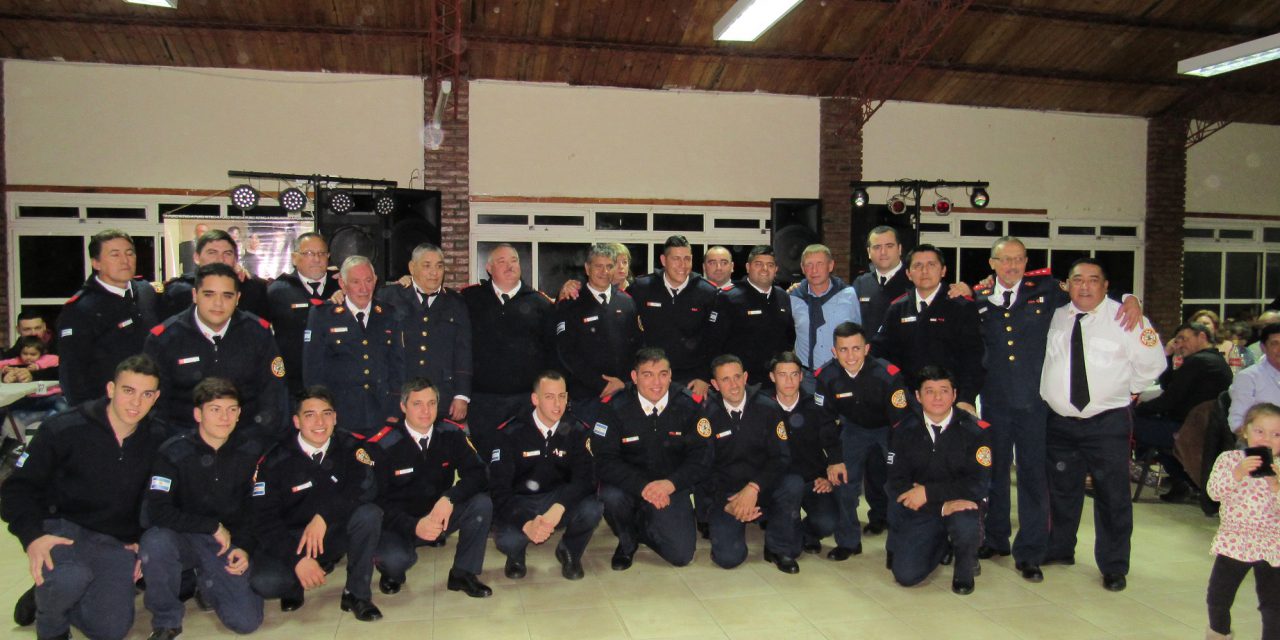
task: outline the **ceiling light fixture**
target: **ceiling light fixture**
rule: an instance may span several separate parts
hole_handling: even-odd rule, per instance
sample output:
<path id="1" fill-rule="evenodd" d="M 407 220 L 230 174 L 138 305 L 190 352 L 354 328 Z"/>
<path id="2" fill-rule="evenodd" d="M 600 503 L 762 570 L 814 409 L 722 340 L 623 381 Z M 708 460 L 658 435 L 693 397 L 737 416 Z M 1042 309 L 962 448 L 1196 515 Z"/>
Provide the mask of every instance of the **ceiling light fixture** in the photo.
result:
<path id="1" fill-rule="evenodd" d="M 949 198 L 943 197 L 939 197 L 934 203 L 933 208 L 936 214 L 940 216 L 947 216 L 952 212 L 953 204 Z"/>
<path id="2" fill-rule="evenodd" d="M 886 205 L 891 214 L 897 215 L 901 215 L 907 212 L 908 206 L 906 199 L 902 194 L 896 194 L 890 198 Z"/>
<path id="3" fill-rule="evenodd" d="M 1268 36 L 1179 61 L 1177 68 L 1179 74 L 1209 77 L 1264 63 L 1280 58 L 1280 33 Z"/>
<path id="4" fill-rule="evenodd" d="M 242 184 L 233 188 L 230 195 L 231 202 L 234 206 L 242 211 L 248 211 L 258 206 L 260 196 L 258 191 L 249 184 Z"/>
<path id="5" fill-rule="evenodd" d="M 125 0 L 125 2 L 132 4 L 151 6 L 173 9 L 177 9 L 177 0 Z"/>
<path id="6" fill-rule="evenodd" d="M 852 201 L 853 206 L 860 208 L 865 207 L 869 200 L 869 195 L 866 189 L 862 187 L 859 187 L 853 190 Z"/>
<path id="7" fill-rule="evenodd" d="M 764 32 L 789 12 L 801 0 L 738 0 L 714 26 L 713 33 L 715 39 L 725 41 L 754 41 Z"/>
<path id="8" fill-rule="evenodd" d="M 985 208 L 989 202 L 989 196 L 986 190 L 981 188 L 975 188 L 970 195 L 970 200 L 972 207 L 980 209 Z"/>

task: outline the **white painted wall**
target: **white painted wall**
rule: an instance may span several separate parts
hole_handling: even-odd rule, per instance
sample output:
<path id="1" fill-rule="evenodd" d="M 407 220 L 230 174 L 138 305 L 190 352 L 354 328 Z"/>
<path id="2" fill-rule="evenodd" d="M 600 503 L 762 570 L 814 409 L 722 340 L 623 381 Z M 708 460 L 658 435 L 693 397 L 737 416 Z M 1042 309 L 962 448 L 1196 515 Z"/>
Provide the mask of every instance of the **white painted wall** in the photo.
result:
<path id="1" fill-rule="evenodd" d="M 6 168 L 10 184 L 197 188 L 226 189 L 229 169 L 306 174 L 316 173 L 375 179 L 393 179 L 407 185 L 411 172 L 423 169 L 423 153 L 419 135 L 423 119 L 423 85 L 419 78 L 215 69 L 187 69 L 15 61 L 5 61 Z"/>
<path id="2" fill-rule="evenodd" d="M 1188 151 L 1186 210 L 1193 212 L 1228 213 L 1280 216 L 1280 127 L 1248 124 L 1231 124 L 1194 146 Z"/>

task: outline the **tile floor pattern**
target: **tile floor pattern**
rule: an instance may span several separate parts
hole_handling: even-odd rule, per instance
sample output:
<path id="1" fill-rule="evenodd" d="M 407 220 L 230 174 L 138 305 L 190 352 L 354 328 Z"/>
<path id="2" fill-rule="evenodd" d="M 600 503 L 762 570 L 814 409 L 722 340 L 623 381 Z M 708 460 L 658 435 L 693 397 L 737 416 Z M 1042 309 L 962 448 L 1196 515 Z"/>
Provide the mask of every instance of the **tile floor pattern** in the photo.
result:
<path id="1" fill-rule="evenodd" d="M 730 572 L 711 565 L 708 542 L 700 540 L 694 564 L 680 569 L 669 567 L 643 547 L 630 571 L 614 573 L 608 565 L 616 541 L 603 523 L 584 560 L 587 577 L 574 583 L 562 579 L 550 547 L 530 549 L 528 577 L 516 582 L 502 576 L 503 557 L 490 544 L 482 579 L 496 591 L 490 599 L 477 600 L 443 589 L 454 548 L 424 549 L 404 591 L 394 596 L 374 595 L 386 618 L 376 623 L 360 623 L 337 607 L 345 567 L 341 564 L 326 586 L 309 594 L 303 609 L 283 615 L 275 602 L 267 602 L 266 621 L 254 638 L 465 639 L 708 638 L 958 640 L 1140 638 L 1146 640 L 1203 638 L 1206 621 L 1204 597 L 1211 560 L 1208 550 L 1217 520 L 1203 517 L 1195 505 L 1168 505 L 1149 499 L 1135 506 L 1136 525 L 1128 590 L 1117 594 L 1104 591 L 1092 559 L 1092 526 L 1089 500 L 1075 567 L 1046 567 L 1044 583 L 1028 584 L 1015 572 L 1011 557 L 985 561 L 974 594 L 963 597 L 950 593 L 950 567 L 943 567 L 924 584 L 910 589 L 896 586 L 884 566 L 884 535 L 864 539 L 864 554 L 840 564 L 806 554 L 799 575 L 785 575 L 763 561 L 760 530 L 749 528 L 750 556 L 746 564 Z M 24 556 L 11 536 L 4 534 L 0 549 L 0 638 L 34 638 L 33 630 L 13 627 L 9 613 L 16 598 L 30 585 Z M 1236 638 L 1259 638 L 1260 620 L 1251 576 L 1242 587 L 1234 610 Z M 184 639 L 233 637 L 214 617 L 188 604 Z M 146 638 L 151 618 L 138 599 L 137 621 L 130 639 Z"/>

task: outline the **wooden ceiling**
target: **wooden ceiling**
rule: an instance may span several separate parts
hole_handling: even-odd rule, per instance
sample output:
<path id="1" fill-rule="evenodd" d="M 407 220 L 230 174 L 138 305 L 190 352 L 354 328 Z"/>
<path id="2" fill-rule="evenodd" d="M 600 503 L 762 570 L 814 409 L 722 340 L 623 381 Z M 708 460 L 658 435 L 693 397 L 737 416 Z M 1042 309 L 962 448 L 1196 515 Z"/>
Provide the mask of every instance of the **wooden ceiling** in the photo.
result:
<path id="1" fill-rule="evenodd" d="M 1280 31 L 1280 3 L 1275 0 L 975 0 L 896 87 L 892 99 L 936 103 L 1149 116 L 1169 113 L 1206 119 L 1280 124 L 1280 60 L 1209 80 L 1177 76 L 1176 61 Z M 712 27 L 734 0 L 458 0 L 461 11 L 464 75 L 478 78 L 642 88 L 775 93 L 820 96 L 846 95 L 861 58 L 872 54 L 896 3 L 891 0 L 805 0 L 755 43 L 722 44 L 712 40 Z M 102 63 L 413 75 L 428 75 L 430 17 L 436 0 L 179 0 L 178 10 L 136 6 L 120 0 L 0 0 L 0 57 Z"/>

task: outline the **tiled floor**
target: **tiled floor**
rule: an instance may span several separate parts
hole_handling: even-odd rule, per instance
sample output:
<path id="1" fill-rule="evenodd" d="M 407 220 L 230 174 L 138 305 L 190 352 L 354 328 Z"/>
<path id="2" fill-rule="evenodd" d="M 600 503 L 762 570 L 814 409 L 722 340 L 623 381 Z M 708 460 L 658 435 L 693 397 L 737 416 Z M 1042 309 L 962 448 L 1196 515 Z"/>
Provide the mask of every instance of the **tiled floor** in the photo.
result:
<path id="1" fill-rule="evenodd" d="M 701 541 L 693 565 L 679 569 L 664 565 L 652 552 L 642 549 L 632 570 L 614 573 L 608 565 L 615 541 L 603 523 L 585 558 L 586 578 L 572 583 L 561 578 L 550 547 L 529 551 L 529 576 L 518 582 L 502 577 L 503 557 L 490 546 L 482 579 L 495 589 L 493 597 L 479 601 L 443 589 L 454 547 L 421 550 L 421 563 L 410 572 L 407 588 L 395 597 L 374 595 L 386 618 L 376 623 L 360 623 L 338 609 L 343 567 L 297 612 L 282 615 L 275 602 L 267 603 L 266 623 L 254 637 L 279 638 L 427 639 L 586 638 L 708 638 L 954 640 L 1137 638 L 1146 640 L 1203 638 L 1205 623 L 1204 593 L 1211 562 L 1208 550 L 1217 520 L 1203 517 L 1196 506 L 1145 501 L 1135 506 L 1136 527 L 1128 590 L 1117 594 L 1104 591 L 1092 560 L 1091 516 L 1086 513 L 1075 567 L 1046 567 L 1046 581 L 1033 585 L 1019 578 L 1009 557 L 984 562 L 975 593 L 964 598 L 950 593 L 950 567 L 944 567 L 923 585 L 909 589 L 896 586 L 884 567 L 884 535 L 864 539 L 865 554 L 839 564 L 818 556 L 804 556 L 799 575 L 784 575 L 762 560 L 760 531 L 751 526 L 751 558 L 743 566 L 729 572 L 712 566 L 706 541 Z M 7 625 L 10 604 L 30 585 L 24 556 L 11 538 L 0 543 L 0 609 Z M 1259 638 L 1261 626 L 1251 577 L 1242 586 L 1234 611 L 1237 638 Z M 184 638 L 230 637 L 212 616 L 189 605 Z M 138 620 L 131 638 L 146 638 L 151 622 L 139 599 Z M 32 638 L 33 630 L 3 626 L 0 637 Z"/>

